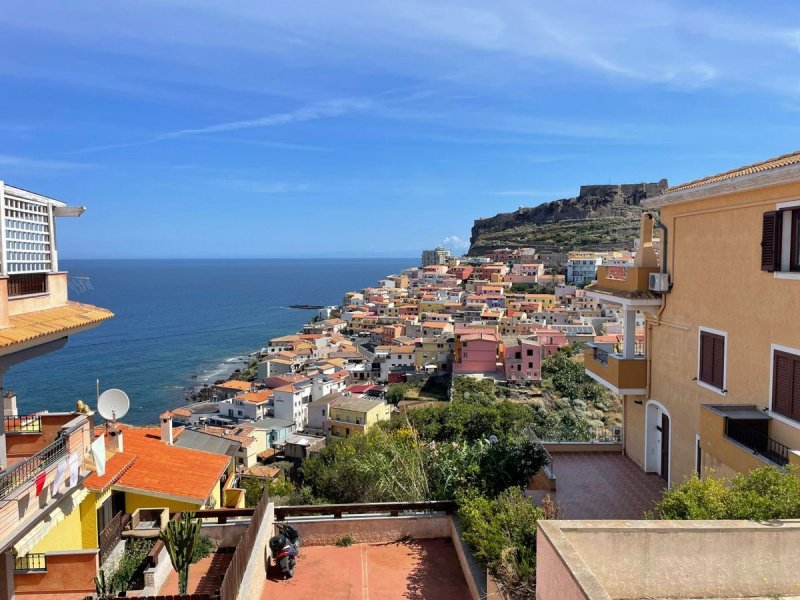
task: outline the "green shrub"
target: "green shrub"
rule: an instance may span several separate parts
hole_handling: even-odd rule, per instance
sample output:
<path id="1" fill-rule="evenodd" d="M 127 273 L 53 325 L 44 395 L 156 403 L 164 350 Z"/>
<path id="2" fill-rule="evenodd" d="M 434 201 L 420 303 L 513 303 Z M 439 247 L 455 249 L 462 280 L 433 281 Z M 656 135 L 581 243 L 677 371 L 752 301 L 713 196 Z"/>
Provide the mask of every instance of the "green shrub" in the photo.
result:
<path id="1" fill-rule="evenodd" d="M 210 555 L 217 549 L 217 542 L 207 536 L 201 536 L 198 540 L 193 549 L 192 560 L 192 564 L 196 563 Z"/>
<path id="2" fill-rule="evenodd" d="M 750 520 L 795 519 L 800 518 L 800 471 L 792 465 L 784 471 L 766 466 L 746 473 L 739 474 L 732 478 L 721 478 L 707 477 L 703 479 L 694 476 L 665 492 L 661 500 L 654 509 L 653 516 L 660 519 L 741 519 Z"/>
<path id="3" fill-rule="evenodd" d="M 474 495 L 461 498 L 458 514 L 462 525 L 463 537 L 475 556 L 503 585 L 506 591 L 513 597 L 528 598 L 533 597 L 535 578 L 536 525 L 544 512 L 523 496 L 519 488 L 512 488 L 503 492 L 495 499 Z"/>
<path id="4" fill-rule="evenodd" d="M 354 544 L 356 540 L 351 534 L 344 534 L 335 540 L 335 545 L 338 547 L 348 547 Z"/>
<path id="5" fill-rule="evenodd" d="M 146 561 L 147 556 L 155 543 L 156 540 L 131 538 L 126 544 L 125 552 L 120 561 L 115 572 L 110 578 L 110 586 L 113 590 L 124 591 L 132 589 L 142 589 L 144 582 L 143 573 L 147 566 Z"/>

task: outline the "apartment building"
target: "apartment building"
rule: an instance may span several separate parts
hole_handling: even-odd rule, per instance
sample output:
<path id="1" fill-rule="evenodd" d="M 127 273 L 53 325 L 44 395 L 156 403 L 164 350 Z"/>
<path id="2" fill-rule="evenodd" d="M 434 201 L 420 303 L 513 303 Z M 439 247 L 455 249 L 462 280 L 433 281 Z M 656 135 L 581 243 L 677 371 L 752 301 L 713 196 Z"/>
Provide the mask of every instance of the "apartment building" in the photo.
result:
<path id="1" fill-rule="evenodd" d="M 603 255 L 599 253 L 589 252 L 572 252 L 568 254 L 567 263 L 567 269 L 566 282 L 569 284 L 582 284 L 589 283 L 595 279 L 598 267 L 602 264 L 603 259 Z"/>
<path id="2" fill-rule="evenodd" d="M 0 597 L 38 597 L 37 579 L 29 574 L 36 569 L 57 572 L 66 577 L 61 583 L 73 584 L 72 573 L 84 574 L 81 585 L 89 587 L 98 562 L 97 539 L 87 541 L 88 551 L 60 553 L 56 558 L 42 543 L 60 523 L 75 513 L 88 494 L 80 484 L 89 473 L 86 461 L 92 440 L 92 418 L 84 413 L 52 413 L 20 414 L 17 407 L 18 398 L 9 390 L 3 396 L 3 416 L 0 436 Z M 58 217 L 78 217 L 84 212 L 84 207 L 72 207 L 60 201 L 0 182 L 0 379 L 14 365 L 62 348 L 69 337 L 92 328 L 113 316 L 108 310 L 68 300 L 68 274 L 59 269 L 56 241 L 56 222 Z"/>
<path id="3" fill-rule="evenodd" d="M 450 251 L 442 247 L 437 247 L 432 250 L 423 250 L 421 258 L 421 265 L 423 268 L 429 266 L 447 265 L 451 255 Z"/>
<path id="4" fill-rule="evenodd" d="M 624 310 L 623 352 L 609 353 L 597 347 L 586 350 L 587 373 L 624 397 L 625 452 L 647 471 L 659 473 L 668 483 L 677 483 L 693 472 L 727 475 L 765 465 L 783 465 L 797 461 L 800 444 L 800 284 L 800 152 L 666 189 L 662 195 L 644 201 L 647 207 L 660 209 L 664 263 L 659 264 L 652 246 L 653 218 L 645 214 L 634 267 L 600 267 L 597 283 L 589 293 L 604 301 L 618 302 Z M 635 323 L 637 310 L 645 315 L 645 356 L 635 355 Z"/>
<path id="5" fill-rule="evenodd" d="M 349 437 L 357 433 L 364 434 L 376 423 L 390 418 L 392 407 L 384 401 L 355 397 L 341 397 L 330 403 L 326 429 L 328 437 Z"/>

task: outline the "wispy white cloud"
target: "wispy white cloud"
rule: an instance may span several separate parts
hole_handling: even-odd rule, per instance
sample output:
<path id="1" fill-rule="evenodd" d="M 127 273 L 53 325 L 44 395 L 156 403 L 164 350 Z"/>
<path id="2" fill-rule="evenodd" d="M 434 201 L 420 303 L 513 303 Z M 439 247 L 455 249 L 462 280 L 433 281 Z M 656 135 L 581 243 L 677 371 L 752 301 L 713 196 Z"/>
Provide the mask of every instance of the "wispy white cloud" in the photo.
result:
<path id="1" fill-rule="evenodd" d="M 85 169 L 97 167 L 93 164 L 59 160 L 43 159 L 12 155 L 0 154 L 0 166 L 34 170 L 62 170 Z"/>
<path id="2" fill-rule="evenodd" d="M 209 183 L 213 183 L 217 186 L 237 191 L 255 194 L 274 195 L 288 194 L 305 192 L 312 188 L 310 185 L 303 183 L 293 183 L 278 181 L 264 181 L 254 180 L 229 178 L 231 179 L 222 178 L 209 180 Z"/>
<path id="3" fill-rule="evenodd" d="M 232 121 L 199 127 L 181 129 L 162 133 L 151 137 L 129 142 L 94 146 L 71 151 L 66 154 L 82 154 L 147 145 L 172 140 L 225 132 L 281 126 L 327 118 L 337 117 L 347 113 L 365 109 L 371 104 L 368 98 L 340 98 L 320 102 L 289 111 L 276 113 L 252 119 Z"/>
<path id="4" fill-rule="evenodd" d="M 441 243 L 442 246 L 451 250 L 458 250 L 463 249 L 469 247 L 470 243 L 469 240 L 460 237 L 456 235 L 451 235 L 444 238 Z"/>

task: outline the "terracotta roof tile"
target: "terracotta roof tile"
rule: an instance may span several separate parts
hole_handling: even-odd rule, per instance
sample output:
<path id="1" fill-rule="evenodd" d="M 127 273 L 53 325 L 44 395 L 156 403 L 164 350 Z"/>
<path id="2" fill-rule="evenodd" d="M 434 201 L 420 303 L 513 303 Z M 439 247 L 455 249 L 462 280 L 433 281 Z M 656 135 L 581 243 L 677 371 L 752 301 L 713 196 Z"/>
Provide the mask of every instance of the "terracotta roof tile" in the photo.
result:
<path id="1" fill-rule="evenodd" d="M 190 499 L 201 503 L 207 499 L 231 461 L 230 457 L 167 444 L 160 440 L 160 429 L 156 427 L 146 427 L 142 428 L 123 426 L 125 450 L 138 457 L 116 483 L 121 487 L 186 499 Z"/>
<path id="2" fill-rule="evenodd" d="M 663 194 L 668 194 L 672 192 L 681 191 L 742 176 L 770 170 L 794 164 L 800 163 L 800 150 L 792 153 L 783 155 L 745 166 L 736 168 L 716 175 L 709 176 L 665 189 Z"/>
<path id="3" fill-rule="evenodd" d="M 57 333 L 63 333 L 68 334 L 70 330 L 99 323 L 114 316 L 111 311 L 91 305 L 74 302 L 69 302 L 64 306 L 26 313 L 9 317 L 10 327 L 0 329 L 0 347 L 6 347 Z"/>

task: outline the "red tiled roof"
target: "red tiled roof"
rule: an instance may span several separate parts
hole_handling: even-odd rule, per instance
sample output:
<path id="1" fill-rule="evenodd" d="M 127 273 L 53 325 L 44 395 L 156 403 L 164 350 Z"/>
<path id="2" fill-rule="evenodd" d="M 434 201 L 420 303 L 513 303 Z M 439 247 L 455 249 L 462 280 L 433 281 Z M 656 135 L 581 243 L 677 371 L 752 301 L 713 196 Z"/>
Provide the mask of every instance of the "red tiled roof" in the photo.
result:
<path id="1" fill-rule="evenodd" d="M 126 452 L 134 454 L 136 458 L 132 465 L 125 471 L 116 483 L 120 487 L 154 493 L 202 502 L 208 498 L 231 461 L 230 457 L 167 444 L 160 439 L 160 429 L 156 427 L 139 428 L 127 426 L 122 426 L 124 434 L 124 445 Z"/>
<path id="2" fill-rule="evenodd" d="M 672 192 L 681 191 L 742 176 L 770 170 L 794 164 L 800 163 L 800 150 L 792 153 L 786 154 L 759 162 L 737 168 L 715 175 L 709 176 L 668 188 L 662 193 L 667 194 Z"/>
<path id="3" fill-rule="evenodd" d="M 106 470 L 104 476 L 99 476 L 96 472 L 92 472 L 84 481 L 85 487 L 93 491 L 103 491 L 118 481 L 123 474 L 133 465 L 137 457 L 129 453 L 116 453 L 106 461 Z"/>

